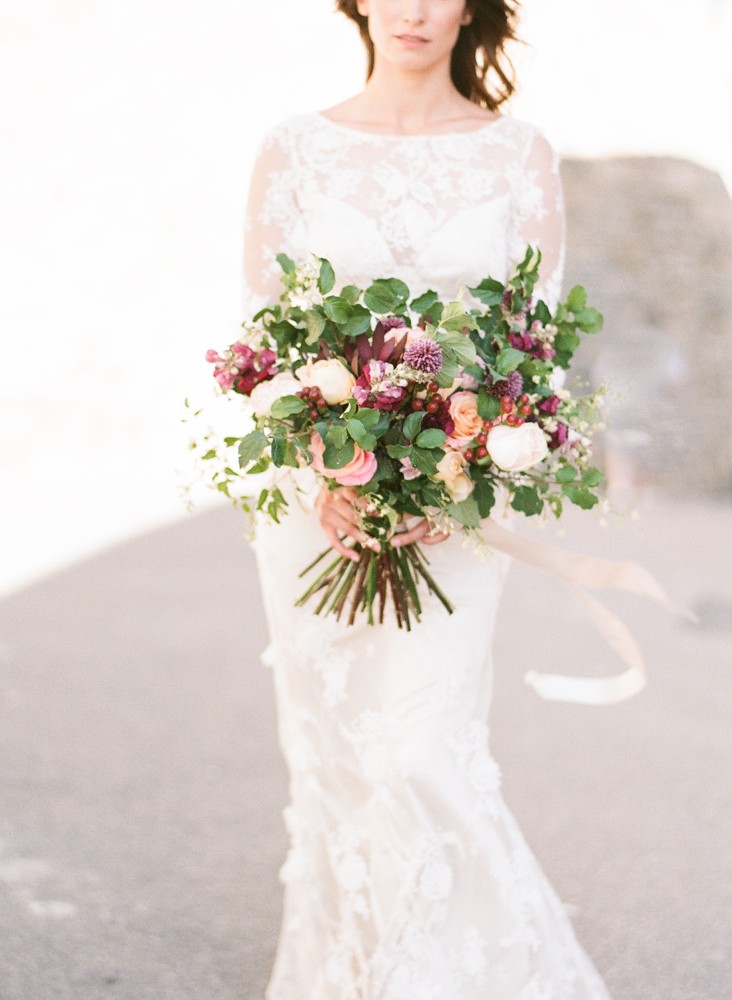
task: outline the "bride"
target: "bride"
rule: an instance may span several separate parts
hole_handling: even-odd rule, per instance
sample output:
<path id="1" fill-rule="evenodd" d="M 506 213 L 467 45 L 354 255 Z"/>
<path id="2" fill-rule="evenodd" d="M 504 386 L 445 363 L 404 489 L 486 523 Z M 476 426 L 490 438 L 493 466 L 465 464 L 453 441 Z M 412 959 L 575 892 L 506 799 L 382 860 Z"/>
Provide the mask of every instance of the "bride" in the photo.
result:
<path id="1" fill-rule="evenodd" d="M 255 546 L 271 640 L 264 661 L 273 668 L 279 736 L 290 775 L 290 805 L 283 811 L 291 846 L 279 875 L 285 887 L 282 927 L 266 1000 L 608 1000 L 608 992 L 576 938 L 564 908 L 535 860 L 500 793 L 500 771 L 490 753 L 488 722 L 492 676 L 491 644 L 495 616 L 509 560 L 500 552 L 484 558 L 461 546 L 460 537 L 429 533 L 426 521 L 413 520 L 399 538 L 428 545 L 434 573 L 457 606 L 452 616 L 427 599 L 422 623 L 406 634 L 393 624 L 348 626 L 293 605 L 303 586 L 297 575 L 327 543 L 347 555 L 346 536 L 358 537 L 352 492 L 324 491 L 305 502 L 289 487 L 290 510 L 280 525 L 259 524 Z M 543 254 L 542 298 L 557 301 L 564 254 L 564 215 L 556 155 L 536 128 L 497 111 L 513 89 L 503 47 L 513 36 L 515 2 L 499 0 L 338 0 L 338 8 L 357 25 L 367 50 L 370 71 L 364 91 L 329 110 L 289 118 L 266 135 L 254 169 L 247 214 L 245 273 L 250 306 L 277 300 L 280 290 L 275 254 L 282 251 L 298 261 L 312 252 L 331 260 L 340 283 L 366 287 L 376 277 L 398 276 L 416 295 L 430 288 L 447 299 L 489 274 L 503 280 L 528 243 L 538 244 Z"/>

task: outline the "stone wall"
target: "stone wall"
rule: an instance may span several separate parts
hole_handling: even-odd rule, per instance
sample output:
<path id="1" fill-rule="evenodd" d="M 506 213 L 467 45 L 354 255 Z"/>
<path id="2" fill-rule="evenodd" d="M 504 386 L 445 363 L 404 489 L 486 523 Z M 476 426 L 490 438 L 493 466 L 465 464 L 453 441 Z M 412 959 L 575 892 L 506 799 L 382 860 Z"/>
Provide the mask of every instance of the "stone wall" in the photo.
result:
<path id="1" fill-rule="evenodd" d="M 608 460 L 619 456 L 638 482 L 675 496 L 701 494 L 732 497 L 732 203 L 719 176 L 691 162 L 670 158 L 632 157 L 603 160 L 564 160 L 562 170 L 568 213 L 568 254 L 565 289 L 578 282 L 588 289 L 590 301 L 605 313 L 605 332 L 585 343 L 578 357 L 583 375 L 610 379 L 622 395 L 609 406 Z"/>

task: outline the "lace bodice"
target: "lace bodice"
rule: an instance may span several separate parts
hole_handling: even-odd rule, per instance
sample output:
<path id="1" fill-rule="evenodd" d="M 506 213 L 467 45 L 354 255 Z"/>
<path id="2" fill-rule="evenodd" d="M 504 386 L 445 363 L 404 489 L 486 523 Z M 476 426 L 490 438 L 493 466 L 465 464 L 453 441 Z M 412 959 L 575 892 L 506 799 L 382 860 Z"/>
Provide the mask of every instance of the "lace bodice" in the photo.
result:
<path id="1" fill-rule="evenodd" d="M 383 135 L 361 131 L 334 122 L 318 112 L 290 118 L 269 132 L 263 141 L 252 176 L 245 237 L 245 277 L 247 294 L 256 305 L 279 298 L 279 267 L 273 258 L 282 250 L 298 261 L 311 252 L 330 259 L 340 283 L 366 287 L 374 278 L 396 276 L 405 281 L 415 295 L 431 288 L 444 297 L 453 297 L 461 285 L 474 285 L 488 274 L 504 281 L 511 263 L 522 256 L 527 243 L 538 244 L 543 255 L 541 294 L 553 301 L 558 297 L 564 258 L 564 210 L 557 158 L 547 140 L 531 124 L 501 116 L 475 131 L 411 136 Z"/>

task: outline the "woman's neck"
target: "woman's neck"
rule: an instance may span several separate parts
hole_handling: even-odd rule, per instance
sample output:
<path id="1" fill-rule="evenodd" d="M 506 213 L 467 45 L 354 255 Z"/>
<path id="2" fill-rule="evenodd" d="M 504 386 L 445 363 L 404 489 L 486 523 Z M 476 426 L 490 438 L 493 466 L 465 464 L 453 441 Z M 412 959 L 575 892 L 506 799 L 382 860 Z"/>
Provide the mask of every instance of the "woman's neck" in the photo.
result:
<path id="1" fill-rule="evenodd" d="M 409 134 L 427 132 L 435 125 L 473 116 L 480 109 L 459 94 L 451 80 L 449 63 L 433 67 L 424 73 L 406 72 L 387 63 L 382 65 L 378 61 L 363 92 L 347 102 L 349 114 L 359 119 L 360 123 L 378 127 L 397 134 Z"/>

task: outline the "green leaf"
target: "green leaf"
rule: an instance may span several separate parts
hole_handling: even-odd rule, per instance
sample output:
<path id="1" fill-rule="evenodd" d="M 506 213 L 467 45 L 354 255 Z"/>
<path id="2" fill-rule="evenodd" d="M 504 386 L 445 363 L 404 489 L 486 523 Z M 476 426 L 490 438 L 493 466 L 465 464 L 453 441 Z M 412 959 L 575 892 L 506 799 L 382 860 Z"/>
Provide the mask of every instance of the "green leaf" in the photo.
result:
<path id="1" fill-rule="evenodd" d="M 302 412 L 306 407 L 305 401 L 294 395 L 287 395 L 279 398 L 272 404 L 271 411 L 271 415 L 276 419 L 284 419 L 295 414 Z"/>
<path id="2" fill-rule="evenodd" d="M 577 311 L 574 314 L 575 321 L 582 330 L 587 333 L 596 333 L 603 329 L 604 321 L 604 316 L 596 309 L 588 307 Z"/>
<path id="3" fill-rule="evenodd" d="M 254 474 L 259 474 L 267 470 L 271 464 L 271 460 L 269 456 L 263 455 L 251 468 L 247 470 L 247 475 Z"/>
<path id="4" fill-rule="evenodd" d="M 371 314 L 369 310 L 360 305 L 356 305 L 351 308 L 352 315 L 344 322 L 339 324 L 342 332 L 345 336 L 352 337 L 356 337 L 360 335 L 371 331 Z"/>
<path id="5" fill-rule="evenodd" d="M 445 432 L 438 428 L 427 428 L 419 433 L 415 440 L 415 444 L 420 447 L 428 449 L 439 448 L 447 439 Z"/>
<path id="6" fill-rule="evenodd" d="M 277 262 L 279 263 L 283 271 L 288 274 L 294 273 L 296 266 L 294 262 L 284 253 L 279 253 L 276 257 Z"/>
<path id="7" fill-rule="evenodd" d="M 476 481 L 473 491 L 471 495 L 475 500 L 477 504 L 480 517 L 484 518 L 488 517 L 495 503 L 495 494 L 493 486 L 485 479 L 481 478 Z"/>
<path id="8" fill-rule="evenodd" d="M 340 294 L 342 298 L 346 299 L 351 305 L 355 305 L 358 301 L 361 295 L 361 289 L 354 285 L 347 285 L 342 289 Z"/>
<path id="9" fill-rule="evenodd" d="M 489 394 L 484 387 L 481 387 L 478 394 L 477 407 L 479 415 L 482 420 L 493 420 L 500 414 L 501 410 L 500 400 L 496 397 Z"/>
<path id="10" fill-rule="evenodd" d="M 556 474 L 556 478 L 559 483 L 569 483 L 573 481 L 577 478 L 577 470 L 572 465 L 568 464 L 558 469 Z"/>
<path id="11" fill-rule="evenodd" d="M 596 487 L 603 481 L 604 477 L 603 473 L 596 467 L 589 467 L 584 470 L 581 477 L 583 486 L 590 488 Z"/>
<path id="12" fill-rule="evenodd" d="M 251 462 L 259 458 L 268 442 L 266 435 L 261 430 L 255 430 L 243 438 L 240 443 L 238 450 L 240 467 L 243 468 Z"/>
<path id="13" fill-rule="evenodd" d="M 466 365 L 475 362 L 477 355 L 475 346 L 468 336 L 462 333 L 442 333 L 437 336 L 436 340 L 441 348 L 448 356 L 462 365 Z"/>
<path id="14" fill-rule="evenodd" d="M 324 440 L 325 444 L 337 448 L 341 448 L 345 446 L 348 438 L 348 432 L 345 424 L 334 424 L 329 427 L 325 435 Z"/>
<path id="15" fill-rule="evenodd" d="M 461 502 L 450 504 L 447 509 L 447 512 L 460 523 L 469 528 L 478 528 L 480 525 L 480 514 L 477 502 L 472 494 Z"/>
<path id="16" fill-rule="evenodd" d="M 476 287 L 469 287 L 467 291 L 485 305 L 490 306 L 498 305 L 501 301 L 505 290 L 504 284 L 494 279 L 486 278 Z"/>
<path id="17" fill-rule="evenodd" d="M 413 447 L 410 456 L 412 463 L 419 471 L 428 476 L 434 475 L 438 469 L 434 458 L 431 452 L 417 447 Z"/>
<path id="18" fill-rule="evenodd" d="M 320 310 L 313 309 L 307 311 L 305 315 L 306 328 L 308 333 L 307 340 L 308 345 L 316 343 L 322 334 L 326 323 L 325 317 Z"/>
<path id="19" fill-rule="evenodd" d="M 327 317 L 337 324 L 340 325 L 348 321 L 353 314 L 354 309 L 350 302 L 343 298 L 338 296 L 332 296 L 325 300 L 323 306 L 324 311 Z"/>
<path id="20" fill-rule="evenodd" d="M 416 411 L 411 413 L 405 418 L 402 429 L 404 435 L 406 439 L 411 441 L 419 432 L 425 416 L 425 411 Z"/>
<path id="21" fill-rule="evenodd" d="M 320 258 L 320 270 L 317 284 L 321 294 L 326 295 L 332 290 L 335 284 L 335 273 L 331 264 L 327 259 Z"/>
<path id="22" fill-rule="evenodd" d="M 344 444 L 339 447 L 326 442 L 325 450 L 323 456 L 323 463 L 327 468 L 334 469 L 339 469 L 346 465 L 353 459 L 355 451 L 354 442 L 348 437 Z"/>
<path id="23" fill-rule="evenodd" d="M 563 485 L 562 491 L 572 503 L 583 509 L 590 509 L 599 502 L 598 497 L 591 493 L 590 490 L 583 486 L 571 485 Z"/>
<path id="24" fill-rule="evenodd" d="M 378 279 L 364 292 L 364 303 L 372 312 L 382 315 L 395 312 L 403 308 L 409 295 L 408 285 L 398 279 L 390 278 L 388 279 Z"/>
<path id="25" fill-rule="evenodd" d="M 346 422 L 347 431 L 351 438 L 358 443 L 360 447 L 366 451 L 374 451 L 377 443 L 377 439 L 364 426 L 358 419 L 352 418 Z"/>
<path id="26" fill-rule="evenodd" d="M 368 407 L 358 408 L 354 416 L 367 430 L 372 430 L 379 422 L 381 418 L 381 413 L 377 409 Z"/>
<path id="27" fill-rule="evenodd" d="M 412 447 L 408 445 L 393 444 L 386 447 L 387 454 L 391 457 L 399 460 L 412 454 Z"/>
<path id="28" fill-rule="evenodd" d="M 284 464 L 286 454 L 287 440 L 283 436 L 277 435 L 273 438 L 271 451 L 272 455 L 272 460 L 275 466 L 279 468 Z"/>
<path id="29" fill-rule="evenodd" d="M 430 290 L 415 298 L 410 304 L 410 308 L 414 313 L 424 315 L 439 301 L 439 295 L 435 292 Z"/>
<path id="30" fill-rule="evenodd" d="M 526 356 L 525 352 L 512 348 L 504 348 L 498 355 L 494 366 L 501 375 L 506 375 L 510 372 L 516 370 L 519 365 L 525 360 Z"/>
<path id="31" fill-rule="evenodd" d="M 579 311 L 585 308 L 587 301 L 587 294 L 585 289 L 579 285 L 575 285 L 570 291 L 567 297 L 566 302 L 567 309 L 575 314 Z"/>
<path id="32" fill-rule="evenodd" d="M 527 486 L 518 486 L 511 501 L 511 507 L 516 510 L 523 513 L 528 516 L 537 515 L 543 510 L 544 502 L 535 488 Z"/>

